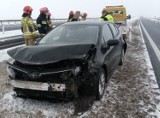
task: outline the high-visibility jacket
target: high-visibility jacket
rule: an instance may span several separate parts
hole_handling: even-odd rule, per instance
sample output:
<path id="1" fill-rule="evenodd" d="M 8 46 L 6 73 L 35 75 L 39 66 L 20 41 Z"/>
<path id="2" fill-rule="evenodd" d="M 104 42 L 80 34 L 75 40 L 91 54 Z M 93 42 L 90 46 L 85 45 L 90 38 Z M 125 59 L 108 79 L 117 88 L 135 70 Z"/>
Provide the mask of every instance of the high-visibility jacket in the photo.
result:
<path id="1" fill-rule="evenodd" d="M 114 18 L 110 15 L 109 14 L 104 17 L 99 18 L 99 21 L 108 21 L 114 23 Z"/>
<path id="2" fill-rule="evenodd" d="M 106 17 L 110 23 L 111 22 L 114 23 L 114 19 L 111 15 L 107 14 L 109 15 L 106 15 Z"/>
<path id="3" fill-rule="evenodd" d="M 22 33 L 23 31 L 24 38 L 35 38 L 37 34 L 35 29 L 35 25 L 32 19 L 33 18 L 25 17 L 23 18 L 22 18 L 21 22 L 22 28 L 21 26 L 22 29 Z"/>

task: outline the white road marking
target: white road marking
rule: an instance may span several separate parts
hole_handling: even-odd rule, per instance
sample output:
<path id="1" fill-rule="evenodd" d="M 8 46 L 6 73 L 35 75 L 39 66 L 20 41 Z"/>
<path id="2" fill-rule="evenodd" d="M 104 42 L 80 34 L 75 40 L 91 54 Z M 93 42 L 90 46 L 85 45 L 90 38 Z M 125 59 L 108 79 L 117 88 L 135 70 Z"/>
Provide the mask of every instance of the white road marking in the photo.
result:
<path id="1" fill-rule="evenodd" d="M 149 41 L 157 57 L 160 63 L 160 51 L 157 47 L 155 43 L 154 43 L 152 39 L 144 27 L 141 21 L 140 22 L 140 23 Z"/>

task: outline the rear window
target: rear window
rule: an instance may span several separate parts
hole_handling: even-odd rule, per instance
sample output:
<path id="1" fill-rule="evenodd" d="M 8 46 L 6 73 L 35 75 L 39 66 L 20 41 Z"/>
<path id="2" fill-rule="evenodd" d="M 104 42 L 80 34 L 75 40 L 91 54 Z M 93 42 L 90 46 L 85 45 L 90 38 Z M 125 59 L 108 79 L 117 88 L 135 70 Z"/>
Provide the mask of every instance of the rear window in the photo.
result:
<path id="1" fill-rule="evenodd" d="M 119 10 L 114 10 L 116 11 L 108 11 L 109 15 L 110 14 L 116 15 L 123 16 L 123 11 Z"/>

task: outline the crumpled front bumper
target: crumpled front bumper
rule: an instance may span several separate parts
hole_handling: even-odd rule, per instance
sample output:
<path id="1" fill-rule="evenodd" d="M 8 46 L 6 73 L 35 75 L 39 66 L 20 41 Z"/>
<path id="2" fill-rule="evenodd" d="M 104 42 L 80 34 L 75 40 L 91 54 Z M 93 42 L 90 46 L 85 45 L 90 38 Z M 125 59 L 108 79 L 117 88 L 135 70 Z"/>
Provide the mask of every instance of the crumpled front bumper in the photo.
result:
<path id="1" fill-rule="evenodd" d="M 50 83 L 36 82 L 29 81 L 15 80 L 10 80 L 9 83 L 12 87 L 24 89 L 34 90 L 43 91 L 52 91 L 61 92 L 65 92 L 66 88 L 66 85 L 64 84 L 54 83 Z"/>

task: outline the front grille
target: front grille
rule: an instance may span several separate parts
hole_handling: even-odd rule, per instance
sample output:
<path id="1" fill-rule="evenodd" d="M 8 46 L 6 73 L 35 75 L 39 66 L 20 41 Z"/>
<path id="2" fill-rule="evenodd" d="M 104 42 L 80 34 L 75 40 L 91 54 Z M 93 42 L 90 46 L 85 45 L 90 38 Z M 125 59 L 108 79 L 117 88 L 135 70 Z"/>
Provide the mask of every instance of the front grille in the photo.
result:
<path id="1" fill-rule="evenodd" d="M 32 81 L 41 82 L 59 83 L 63 83 L 67 82 L 70 78 L 73 78 L 73 71 L 72 71 L 76 66 L 81 65 L 82 69 L 82 70 L 79 75 L 79 76 L 83 76 L 83 73 L 84 75 L 86 71 L 87 73 L 87 68 L 86 64 L 82 64 L 82 60 L 76 60 L 72 61 L 71 60 L 67 61 L 63 61 L 52 64 L 42 65 L 26 65 L 16 61 L 12 64 L 9 64 L 10 67 L 13 68 L 16 74 L 15 75 L 15 79 L 20 80 Z"/>
<path id="2" fill-rule="evenodd" d="M 82 60 L 77 60 L 79 59 L 75 60 L 76 59 L 72 60 L 66 60 L 60 61 L 56 63 L 41 65 L 31 65 L 25 64 L 15 61 L 14 64 L 15 65 L 21 68 L 23 68 L 29 70 L 36 71 L 51 70 L 57 71 L 58 70 L 64 70 L 70 68 L 74 68 L 74 67 L 82 64 Z"/>
<path id="3" fill-rule="evenodd" d="M 52 83 L 65 83 L 69 78 L 71 74 L 70 74 L 71 72 L 70 71 L 61 73 L 52 74 L 46 75 L 41 75 L 41 77 L 39 72 L 28 72 L 28 74 L 18 71 L 14 71 L 16 72 L 16 79 L 21 80 L 35 81 L 38 82 L 45 82 L 49 83 L 47 82 Z"/>

